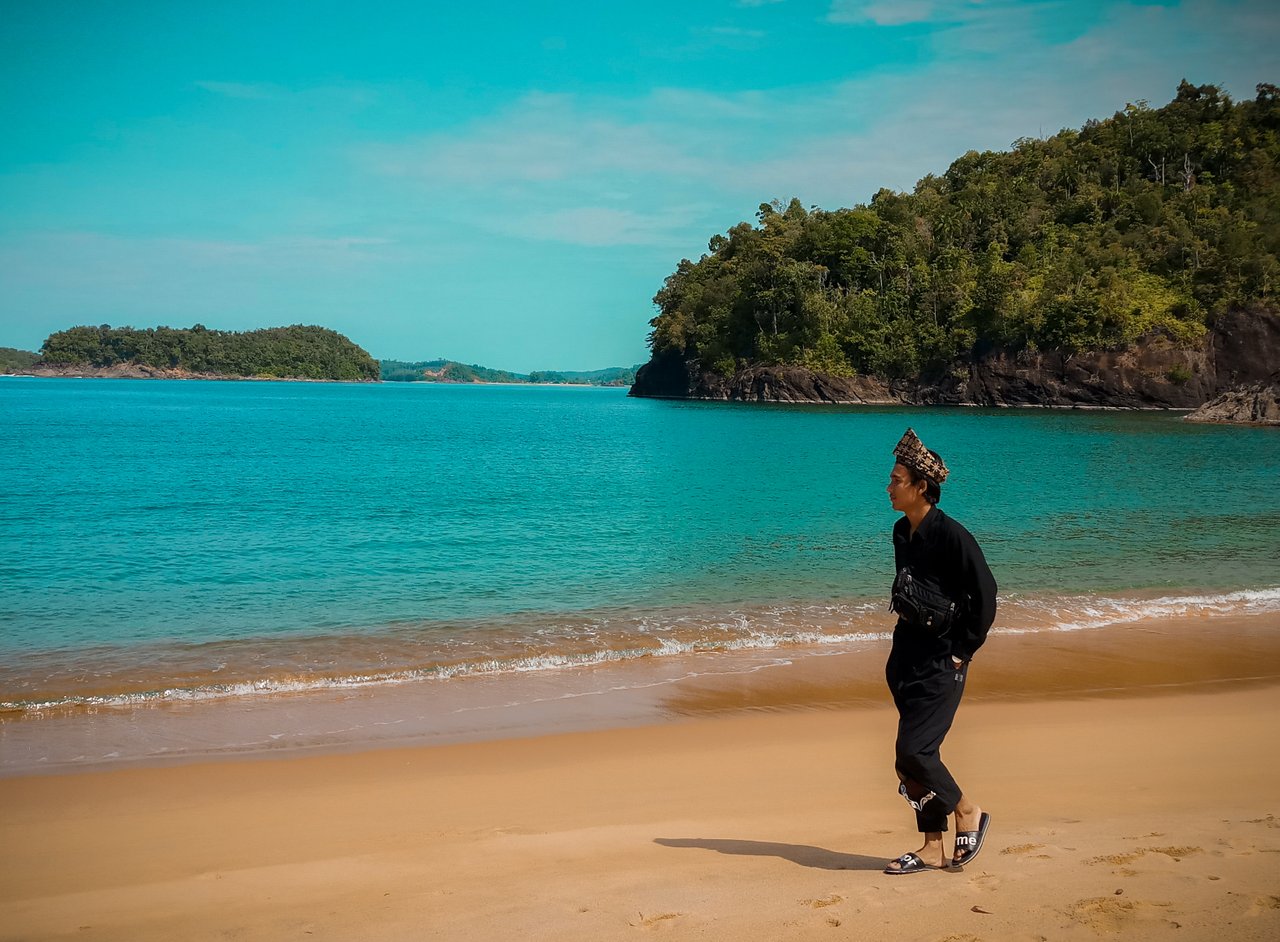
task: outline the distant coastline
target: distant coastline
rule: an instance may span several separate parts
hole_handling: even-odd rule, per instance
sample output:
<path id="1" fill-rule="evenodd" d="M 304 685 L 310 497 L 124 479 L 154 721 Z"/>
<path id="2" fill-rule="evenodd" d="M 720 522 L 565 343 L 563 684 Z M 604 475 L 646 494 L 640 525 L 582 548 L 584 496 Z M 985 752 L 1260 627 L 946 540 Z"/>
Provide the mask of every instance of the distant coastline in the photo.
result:
<path id="1" fill-rule="evenodd" d="M 97 367 L 84 364 L 60 365 L 38 363 L 32 366 L 0 370 L 0 377 L 171 380 L 210 381 L 308 382 L 317 383 L 355 383 L 366 384 L 418 382 L 427 385 L 604 388 L 629 388 L 631 382 L 594 382 L 574 379 L 552 380 L 505 379 L 501 380 L 436 378 L 413 381 L 372 379 L 334 379 L 287 375 L 244 375 L 195 371 L 178 368 L 165 369 L 136 363 Z"/>
<path id="2" fill-rule="evenodd" d="M 541 370 L 523 374 L 440 358 L 432 360 L 411 362 L 387 359 L 379 361 L 381 380 L 388 382 L 419 382 L 457 384 L 579 385 L 628 387 L 634 384 L 639 365 L 628 367 L 612 367 L 591 371 Z"/>

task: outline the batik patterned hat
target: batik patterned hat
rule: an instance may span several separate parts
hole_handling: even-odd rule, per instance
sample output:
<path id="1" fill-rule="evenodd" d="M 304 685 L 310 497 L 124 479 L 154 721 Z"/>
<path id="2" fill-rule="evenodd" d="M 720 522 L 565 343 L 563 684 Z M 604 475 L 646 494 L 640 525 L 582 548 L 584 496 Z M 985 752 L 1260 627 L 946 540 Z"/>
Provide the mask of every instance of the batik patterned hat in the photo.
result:
<path id="1" fill-rule="evenodd" d="M 941 459 L 927 449 L 912 428 L 908 428 L 892 452 L 899 462 L 940 485 L 946 481 L 949 471 Z"/>

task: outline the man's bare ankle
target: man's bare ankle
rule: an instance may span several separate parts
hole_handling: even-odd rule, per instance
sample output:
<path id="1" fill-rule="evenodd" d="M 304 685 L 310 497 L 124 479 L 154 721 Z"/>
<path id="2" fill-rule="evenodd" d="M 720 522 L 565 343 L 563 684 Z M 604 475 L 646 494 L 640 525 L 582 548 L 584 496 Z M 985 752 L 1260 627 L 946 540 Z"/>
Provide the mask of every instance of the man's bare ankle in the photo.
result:
<path id="1" fill-rule="evenodd" d="M 980 806 L 971 802 L 967 808 L 963 809 L 956 807 L 955 815 L 956 827 L 957 831 L 968 831 L 975 830 L 981 817 L 982 811 Z"/>

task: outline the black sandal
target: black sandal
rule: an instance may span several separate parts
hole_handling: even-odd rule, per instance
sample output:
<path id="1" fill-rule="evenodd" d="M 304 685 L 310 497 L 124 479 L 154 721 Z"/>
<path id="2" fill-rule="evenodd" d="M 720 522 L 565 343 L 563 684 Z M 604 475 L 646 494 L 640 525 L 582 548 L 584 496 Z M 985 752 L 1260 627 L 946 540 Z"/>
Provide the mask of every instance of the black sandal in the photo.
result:
<path id="1" fill-rule="evenodd" d="M 946 867 L 937 867 L 927 864 L 915 853 L 906 853 L 890 863 L 899 864 L 899 869 L 893 869 L 886 867 L 883 872 L 889 875 L 913 874 L 933 870 L 942 870 Z"/>
<path id="2" fill-rule="evenodd" d="M 978 830 L 957 832 L 955 840 L 955 848 L 951 866 L 960 867 L 972 861 L 982 849 L 990 821 L 990 815 L 983 811 L 980 816 Z"/>

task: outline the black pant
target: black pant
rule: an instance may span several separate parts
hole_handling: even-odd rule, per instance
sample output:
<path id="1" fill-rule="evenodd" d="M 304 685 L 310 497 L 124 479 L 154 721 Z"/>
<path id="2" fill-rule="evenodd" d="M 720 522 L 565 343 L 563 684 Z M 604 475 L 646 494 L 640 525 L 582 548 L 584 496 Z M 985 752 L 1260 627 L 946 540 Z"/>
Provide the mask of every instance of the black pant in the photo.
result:
<path id="1" fill-rule="evenodd" d="M 946 831 L 948 818 L 963 794 L 940 757 L 940 747 L 952 724 L 963 693 L 968 664 L 956 669 L 950 655 L 938 655 L 936 646 L 926 652 L 909 643 L 899 644 L 897 635 L 886 668 L 886 678 L 899 714 L 895 768 L 901 784 L 900 791 L 916 811 L 918 829 L 921 833 Z"/>

